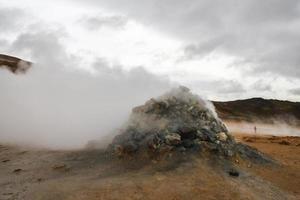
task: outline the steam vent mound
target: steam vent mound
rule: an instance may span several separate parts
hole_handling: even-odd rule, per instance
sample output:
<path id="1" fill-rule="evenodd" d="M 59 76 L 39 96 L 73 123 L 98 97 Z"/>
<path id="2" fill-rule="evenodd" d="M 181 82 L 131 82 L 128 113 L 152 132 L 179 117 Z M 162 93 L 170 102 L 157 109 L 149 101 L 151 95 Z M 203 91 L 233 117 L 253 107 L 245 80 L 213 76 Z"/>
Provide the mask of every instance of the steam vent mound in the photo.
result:
<path id="1" fill-rule="evenodd" d="M 256 162 L 270 162 L 270 159 L 256 150 L 248 146 L 236 142 L 233 137 L 228 132 L 227 128 L 217 116 L 210 102 L 202 100 L 199 96 L 192 94 L 188 88 L 182 86 L 174 89 L 160 97 L 156 99 L 152 99 L 148 101 L 144 105 L 134 108 L 127 124 L 114 139 L 112 143 L 109 147 L 109 151 L 118 156 L 135 155 L 147 155 L 151 157 L 159 156 L 173 152 L 195 152 L 210 153 L 227 158 L 232 158 L 238 156 L 243 158 L 250 159 Z"/>

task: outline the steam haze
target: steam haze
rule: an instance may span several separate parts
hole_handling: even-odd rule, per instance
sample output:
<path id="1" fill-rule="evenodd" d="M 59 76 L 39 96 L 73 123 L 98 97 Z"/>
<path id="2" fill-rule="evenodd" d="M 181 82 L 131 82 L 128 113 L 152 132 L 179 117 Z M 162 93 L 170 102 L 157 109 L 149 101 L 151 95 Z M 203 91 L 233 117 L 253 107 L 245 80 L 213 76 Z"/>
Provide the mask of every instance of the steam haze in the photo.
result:
<path id="1" fill-rule="evenodd" d="M 142 68 L 135 68 L 131 70 L 124 70 L 119 66 L 109 66 L 102 62 L 96 62 L 94 66 L 96 70 L 94 74 L 72 67 L 73 68 L 63 67 L 75 63 L 67 57 L 63 58 L 63 63 L 56 59 L 49 53 L 46 55 L 41 54 L 36 65 L 31 68 L 29 72 L 24 75 L 15 75 L 6 70 L 1 70 L 0 77 L 0 89 L 1 93 L 0 104 L 0 123 L 1 131 L 0 138 L 1 142 L 15 143 L 55 148 L 76 148 L 81 147 L 86 144 L 89 140 L 99 139 L 108 134 L 113 134 L 114 130 L 119 127 L 125 120 L 130 112 L 132 107 L 142 103 L 150 97 L 159 95 L 170 87 L 169 81 L 165 78 L 153 75 Z"/>
<path id="2" fill-rule="evenodd" d="M 230 132 L 236 133 L 247 134 L 255 134 L 254 129 L 255 126 L 257 129 L 256 135 L 265 135 L 284 136 L 300 136 L 300 131 L 298 127 L 294 127 L 283 122 L 279 122 L 274 124 L 266 124 L 262 122 L 251 123 L 243 122 L 226 122 L 226 124 Z"/>
<path id="3" fill-rule="evenodd" d="M 0 125 L 1 129 L 0 140 L 3 142 L 13 142 L 60 148 L 68 148 L 79 147 L 85 144 L 88 140 L 100 138 L 106 134 L 110 133 L 116 128 L 120 126 L 130 112 L 132 107 L 142 103 L 150 97 L 157 95 L 169 87 L 168 82 L 152 75 L 141 68 L 126 72 L 119 69 L 112 70 L 109 74 L 99 74 L 93 77 L 89 74 L 76 71 L 67 71 L 56 68 L 46 67 L 35 65 L 31 72 L 24 76 L 17 76 L 1 71 L 0 78 L 0 89 L 1 93 L 0 104 Z"/>

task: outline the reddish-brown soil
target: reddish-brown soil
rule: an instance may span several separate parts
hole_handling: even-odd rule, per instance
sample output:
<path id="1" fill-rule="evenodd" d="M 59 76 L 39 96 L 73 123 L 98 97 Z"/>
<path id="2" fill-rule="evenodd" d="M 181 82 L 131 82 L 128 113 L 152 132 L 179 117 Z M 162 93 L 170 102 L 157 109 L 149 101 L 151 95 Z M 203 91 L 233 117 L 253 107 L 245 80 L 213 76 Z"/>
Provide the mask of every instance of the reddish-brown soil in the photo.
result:
<path id="1" fill-rule="evenodd" d="M 260 176 L 276 185 L 281 188 L 292 193 L 298 195 L 300 198 L 300 137 L 285 136 L 281 137 L 271 136 L 265 136 L 238 135 L 236 138 L 249 145 L 256 148 L 265 153 L 271 156 L 277 160 L 282 165 L 277 168 L 255 168 L 254 171 L 256 173 Z"/>

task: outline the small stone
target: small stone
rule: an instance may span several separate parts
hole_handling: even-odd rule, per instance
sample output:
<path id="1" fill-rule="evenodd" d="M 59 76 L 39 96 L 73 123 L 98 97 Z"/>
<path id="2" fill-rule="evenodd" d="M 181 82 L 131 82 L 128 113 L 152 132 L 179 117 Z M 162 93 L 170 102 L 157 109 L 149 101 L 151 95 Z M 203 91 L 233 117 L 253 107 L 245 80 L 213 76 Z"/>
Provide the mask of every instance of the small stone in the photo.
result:
<path id="1" fill-rule="evenodd" d="M 19 168 L 14 170 L 13 169 L 13 173 L 18 173 L 24 170 L 21 169 Z"/>
<path id="2" fill-rule="evenodd" d="M 234 177 L 238 177 L 239 176 L 239 172 L 238 171 L 234 169 L 230 169 L 228 172 L 229 175 Z"/>
<path id="3" fill-rule="evenodd" d="M 177 145 L 181 143 L 181 136 L 179 134 L 175 133 L 171 133 L 165 136 L 166 142 L 167 144 L 172 145 Z"/>
<path id="4" fill-rule="evenodd" d="M 205 128 L 207 127 L 203 128 L 199 131 L 203 134 L 202 138 L 200 138 L 201 140 L 206 141 L 215 142 L 217 140 L 216 135 L 213 131 L 209 130 L 209 128 Z"/>
<path id="5" fill-rule="evenodd" d="M 224 141 L 223 142 L 227 140 L 227 135 L 223 132 L 219 132 L 221 133 L 217 133 L 217 137 L 220 141 Z"/>
<path id="6" fill-rule="evenodd" d="M 44 180 L 42 178 L 38 178 L 37 180 L 38 182 L 42 182 Z"/>

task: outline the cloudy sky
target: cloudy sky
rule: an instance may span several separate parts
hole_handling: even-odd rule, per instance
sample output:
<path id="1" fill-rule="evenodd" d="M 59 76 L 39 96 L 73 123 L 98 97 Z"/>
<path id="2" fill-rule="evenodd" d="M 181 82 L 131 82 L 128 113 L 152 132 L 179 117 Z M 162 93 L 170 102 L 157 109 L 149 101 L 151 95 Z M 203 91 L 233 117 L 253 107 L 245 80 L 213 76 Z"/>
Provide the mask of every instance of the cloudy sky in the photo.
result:
<path id="1" fill-rule="evenodd" d="M 21 57 L 43 65 L 79 70 L 83 73 L 90 73 L 95 77 L 99 72 L 120 73 L 130 73 L 136 70 L 142 71 L 142 76 L 151 77 L 152 81 L 136 82 L 140 85 L 155 84 L 156 76 L 165 79 L 167 85 L 171 83 L 186 85 L 199 94 L 213 100 L 228 100 L 261 96 L 261 97 L 293 100 L 300 101 L 300 0 L 283 0 L 226 0 L 191 0 L 187 1 L 177 0 L 67 0 L 0 0 L 0 40 L 1 52 Z"/>

